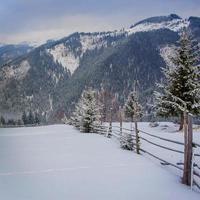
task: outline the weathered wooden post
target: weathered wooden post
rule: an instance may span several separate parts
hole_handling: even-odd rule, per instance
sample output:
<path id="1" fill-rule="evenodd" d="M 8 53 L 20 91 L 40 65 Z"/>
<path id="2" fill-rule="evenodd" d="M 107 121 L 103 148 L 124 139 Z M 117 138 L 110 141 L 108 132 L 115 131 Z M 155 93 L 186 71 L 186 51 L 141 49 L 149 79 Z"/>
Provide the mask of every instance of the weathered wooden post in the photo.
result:
<path id="1" fill-rule="evenodd" d="M 188 173 L 189 185 L 192 186 L 193 178 L 193 134 L 192 123 L 193 125 L 192 118 L 192 117 L 189 113 L 188 118 L 188 167 L 189 171 Z"/>
<path id="2" fill-rule="evenodd" d="M 187 155 L 188 153 L 188 129 L 187 124 L 188 126 L 187 121 L 188 121 L 187 119 L 187 115 L 188 117 L 186 110 L 184 113 L 184 126 L 183 124 L 184 128 L 184 165 L 183 174 L 182 183 L 188 185 L 188 159 L 187 161 L 188 157 Z"/>
<path id="3" fill-rule="evenodd" d="M 182 183 L 190 186 L 192 183 L 192 163 L 193 147 L 193 143 L 192 145 L 193 139 L 192 121 L 192 117 L 190 114 L 189 116 L 187 112 L 184 112 L 184 169 L 183 174 Z"/>
<path id="4" fill-rule="evenodd" d="M 140 154 L 139 148 L 140 150 L 139 141 L 139 134 L 137 121 L 135 118 L 135 126 L 136 140 L 136 153 L 139 154 Z"/>

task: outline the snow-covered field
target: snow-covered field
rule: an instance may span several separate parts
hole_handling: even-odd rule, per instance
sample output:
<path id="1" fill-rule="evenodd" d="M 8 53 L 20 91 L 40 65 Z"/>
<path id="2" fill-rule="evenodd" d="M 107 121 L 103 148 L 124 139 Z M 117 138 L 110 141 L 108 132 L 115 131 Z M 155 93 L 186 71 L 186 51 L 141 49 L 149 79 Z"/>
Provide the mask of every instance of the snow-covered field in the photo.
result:
<path id="1" fill-rule="evenodd" d="M 54 125 L 32 128 L 16 128 L 0 129 L 0 199 L 5 200 L 83 200 L 156 200 L 171 200 L 175 199 L 188 200 L 196 200 L 200 198 L 200 193 L 191 191 L 189 187 L 182 185 L 177 172 L 169 167 L 163 166 L 146 156 L 137 155 L 133 152 L 120 149 L 119 144 L 116 140 L 107 138 L 101 135 L 80 133 L 72 127 L 67 125 Z M 155 128 L 149 128 L 147 123 L 140 123 L 139 128 L 147 130 L 165 137 L 170 135 L 170 139 L 177 139 L 182 140 L 182 133 L 173 132 L 178 128 L 171 125 L 167 127 L 160 126 Z M 149 148 L 156 153 L 161 153 L 174 159 L 171 155 L 159 150 L 153 150 L 148 144 L 142 143 L 143 147 Z M 200 141 L 200 131 L 195 132 L 195 140 Z M 177 157 L 177 163 L 181 158 Z M 124 126 L 131 126 L 128 123 Z"/>

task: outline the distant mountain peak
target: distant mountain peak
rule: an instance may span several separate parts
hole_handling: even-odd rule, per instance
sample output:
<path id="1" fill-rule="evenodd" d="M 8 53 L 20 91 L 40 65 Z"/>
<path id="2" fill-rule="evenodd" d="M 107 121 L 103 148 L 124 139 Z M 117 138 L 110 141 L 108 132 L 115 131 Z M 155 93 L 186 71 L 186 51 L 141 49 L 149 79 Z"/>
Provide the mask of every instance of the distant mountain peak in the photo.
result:
<path id="1" fill-rule="evenodd" d="M 176 14 L 171 14 L 168 16 L 174 19 L 183 19 L 181 17 Z"/>
<path id="2" fill-rule="evenodd" d="M 157 16 L 148 18 L 138 22 L 129 28 L 132 28 L 140 24 L 151 23 L 157 23 L 168 22 L 174 20 L 181 20 L 182 18 L 175 14 L 171 14 L 167 16 Z"/>
<path id="3" fill-rule="evenodd" d="M 168 29 L 175 32 L 178 32 L 183 29 L 181 28 L 188 27 L 190 23 L 190 21 L 188 20 L 186 20 L 179 17 L 179 16 L 175 14 L 171 14 L 167 16 L 160 16 L 148 18 L 139 22 L 134 25 L 129 28 L 131 29 L 127 29 L 128 34 L 133 34 L 137 32 L 144 32 L 157 30 L 162 29 Z"/>

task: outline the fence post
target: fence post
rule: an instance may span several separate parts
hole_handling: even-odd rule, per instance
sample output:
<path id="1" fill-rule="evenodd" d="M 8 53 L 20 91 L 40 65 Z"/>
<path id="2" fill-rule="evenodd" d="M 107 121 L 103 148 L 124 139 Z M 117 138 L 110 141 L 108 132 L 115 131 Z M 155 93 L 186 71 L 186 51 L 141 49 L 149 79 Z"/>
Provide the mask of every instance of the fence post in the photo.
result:
<path id="1" fill-rule="evenodd" d="M 192 122 L 192 118 L 190 114 L 189 116 L 187 112 L 184 112 L 184 168 L 182 182 L 184 184 L 191 186 L 192 182 L 192 163 L 193 147 L 192 143 L 193 141 L 193 137 Z"/>
<path id="2" fill-rule="evenodd" d="M 188 155 L 189 175 L 188 174 L 189 178 L 188 176 L 189 182 L 189 184 L 192 188 L 193 176 L 193 132 L 192 123 L 193 125 L 192 118 L 192 117 L 189 113 L 188 118 Z"/>
<path id="3" fill-rule="evenodd" d="M 191 164 L 192 162 L 191 167 L 191 190 L 193 190 L 194 179 L 193 175 L 194 176 L 193 172 L 194 174 L 194 157 L 195 159 L 194 154 L 194 148 L 192 148 L 192 160 Z"/>
<path id="4" fill-rule="evenodd" d="M 136 153 L 139 154 L 140 154 L 139 148 L 140 150 L 139 141 L 139 133 L 138 128 L 137 124 L 138 126 L 137 121 L 135 118 L 135 126 L 136 140 Z"/>
<path id="5" fill-rule="evenodd" d="M 120 105 L 120 135 L 122 135 L 122 110 Z"/>

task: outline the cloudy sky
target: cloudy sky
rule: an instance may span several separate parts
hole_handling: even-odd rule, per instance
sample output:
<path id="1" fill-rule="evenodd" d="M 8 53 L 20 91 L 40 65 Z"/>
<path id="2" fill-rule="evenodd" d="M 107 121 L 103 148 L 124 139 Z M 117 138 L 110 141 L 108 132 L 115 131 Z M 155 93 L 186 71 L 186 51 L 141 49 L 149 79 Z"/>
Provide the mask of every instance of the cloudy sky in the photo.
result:
<path id="1" fill-rule="evenodd" d="M 96 31 L 120 29 L 124 27 L 128 27 L 138 21 L 148 17 L 154 16 L 167 15 L 171 13 L 175 13 L 185 18 L 189 16 L 200 16 L 200 0 L 0 0 L 0 43 L 17 43 L 25 41 L 34 42 L 43 42 L 49 39 L 64 37 L 73 32 L 77 31 L 81 31 L 85 32 L 90 31 Z"/>

